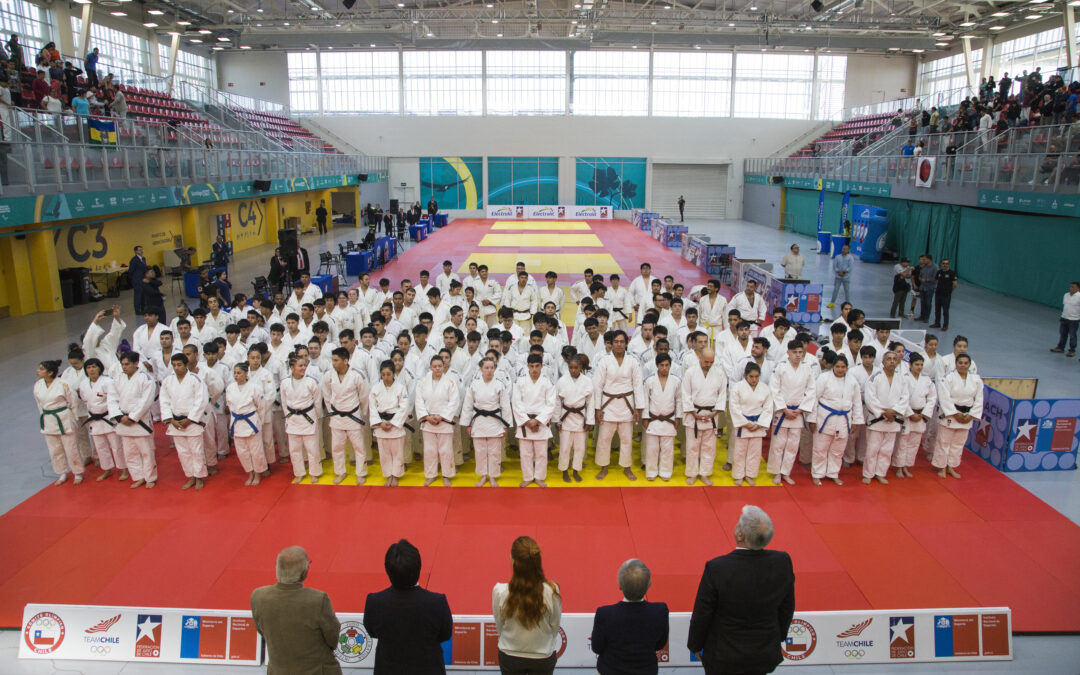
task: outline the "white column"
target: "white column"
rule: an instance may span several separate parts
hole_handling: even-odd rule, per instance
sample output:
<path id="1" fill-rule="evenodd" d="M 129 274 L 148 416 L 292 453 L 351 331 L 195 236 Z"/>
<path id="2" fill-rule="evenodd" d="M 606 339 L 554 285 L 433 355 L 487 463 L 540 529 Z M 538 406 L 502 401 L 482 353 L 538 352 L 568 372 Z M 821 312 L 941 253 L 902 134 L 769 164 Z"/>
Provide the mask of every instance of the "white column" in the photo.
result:
<path id="1" fill-rule="evenodd" d="M 155 30 L 147 30 L 148 33 L 147 40 L 149 51 L 149 58 L 148 69 L 150 74 L 157 77 L 163 76 L 160 62 L 159 49 L 159 39 Z M 178 39 L 178 36 L 171 36 L 175 39 Z M 172 75 L 171 69 L 168 75 Z"/>
<path id="2" fill-rule="evenodd" d="M 53 6 L 55 13 L 58 31 L 57 32 L 57 40 L 59 51 L 65 58 L 69 56 L 80 58 L 86 54 L 77 54 L 71 24 L 71 14 L 69 6 L 65 3 L 58 3 Z"/>
<path id="3" fill-rule="evenodd" d="M 177 34 L 171 36 L 168 64 L 168 72 L 163 75 L 169 79 L 170 96 L 174 90 L 176 63 L 179 48 L 180 36 Z"/>
<path id="4" fill-rule="evenodd" d="M 978 84 L 974 73 L 970 45 L 970 40 L 960 40 L 963 44 L 963 49 L 965 66 L 968 82 L 968 86 L 973 90 L 977 90 Z"/>
<path id="5" fill-rule="evenodd" d="M 1064 7 L 1063 19 L 1064 23 L 1067 64 L 1070 68 L 1077 66 L 1076 49 L 1077 42 L 1075 38 L 1076 30 L 1074 9 L 1071 4 L 1066 3 Z"/>
<path id="6" fill-rule="evenodd" d="M 404 116 L 405 112 L 405 83 L 403 57 L 403 47 L 398 47 L 398 68 L 399 90 L 399 115 Z"/>
<path id="7" fill-rule="evenodd" d="M 90 30 L 93 18 L 93 4 L 84 4 L 82 7 L 82 13 L 80 30 L 78 43 L 80 52 L 77 56 L 82 59 L 92 50 L 92 46 L 88 43 L 90 34 Z M 69 20 L 68 26 L 71 25 Z"/>
<path id="8" fill-rule="evenodd" d="M 487 116 L 487 65 L 486 50 L 481 50 L 481 90 L 482 102 L 481 115 L 485 117 Z"/>
<path id="9" fill-rule="evenodd" d="M 995 40 L 993 36 L 988 36 L 985 40 L 983 46 L 983 52 L 981 64 L 981 72 L 976 74 L 977 80 L 981 81 L 981 79 L 996 74 L 999 65 L 994 55 L 994 50 Z"/>
<path id="10" fill-rule="evenodd" d="M 730 91 L 728 106 L 728 117 L 734 117 L 734 104 L 737 76 L 737 62 L 738 56 L 737 48 L 733 48 L 732 55 L 732 67 L 730 85 L 729 91 Z"/>
<path id="11" fill-rule="evenodd" d="M 819 96 L 819 80 L 818 71 L 819 55 L 816 50 L 813 56 L 811 98 L 810 112 L 808 119 L 813 120 L 818 119 L 815 117 Z"/>

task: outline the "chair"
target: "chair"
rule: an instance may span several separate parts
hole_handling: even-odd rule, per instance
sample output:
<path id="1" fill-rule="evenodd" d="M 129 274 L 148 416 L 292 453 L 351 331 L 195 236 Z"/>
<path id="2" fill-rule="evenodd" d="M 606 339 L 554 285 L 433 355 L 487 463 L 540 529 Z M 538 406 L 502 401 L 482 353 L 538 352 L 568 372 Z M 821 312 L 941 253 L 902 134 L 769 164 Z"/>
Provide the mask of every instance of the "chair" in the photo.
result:
<path id="1" fill-rule="evenodd" d="M 173 289 L 177 289 L 179 295 L 182 299 L 185 295 L 184 280 L 184 275 L 183 268 L 179 267 L 174 267 L 166 269 L 170 280 L 170 294 L 172 294 Z"/>
<path id="2" fill-rule="evenodd" d="M 254 295 L 259 296 L 270 296 L 270 284 L 265 276 L 256 276 L 252 282 L 254 289 Z"/>
<path id="3" fill-rule="evenodd" d="M 317 275 L 321 275 L 325 271 L 330 272 L 335 264 L 335 257 L 330 251 L 323 251 L 319 253 L 319 265 L 317 269 Z"/>

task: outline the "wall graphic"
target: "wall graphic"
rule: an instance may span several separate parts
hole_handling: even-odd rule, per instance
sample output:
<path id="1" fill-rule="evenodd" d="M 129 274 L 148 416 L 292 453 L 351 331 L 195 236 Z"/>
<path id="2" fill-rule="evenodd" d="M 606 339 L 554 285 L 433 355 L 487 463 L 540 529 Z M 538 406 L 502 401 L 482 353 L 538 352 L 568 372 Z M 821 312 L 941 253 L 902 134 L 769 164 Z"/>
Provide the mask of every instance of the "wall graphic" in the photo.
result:
<path id="1" fill-rule="evenodd" d="M 576 205 L 608 205 L 620 210 L 638 208 L 644 208 L 645 202 L 646 158 L 619 158 L 579 157 L 576 161 Z"/>
<path id="2" fill-rule="evenodd" d="M 558 157 L 489 157 L 488 162 L 488 205 L 541 205 L 558 204 Z"/>
<path id="3" fill-rule="evenodd" d="M 483 161 L 482 157 L 420 157 L 419 161 L 420 177 L 420 200 L 422 205 L 426 205 L 431 198 L 435 199 L 441 210 L 450 209 L 467 209 L 471 210 L 483 208 L 482 189 L 482 179 Z"/>

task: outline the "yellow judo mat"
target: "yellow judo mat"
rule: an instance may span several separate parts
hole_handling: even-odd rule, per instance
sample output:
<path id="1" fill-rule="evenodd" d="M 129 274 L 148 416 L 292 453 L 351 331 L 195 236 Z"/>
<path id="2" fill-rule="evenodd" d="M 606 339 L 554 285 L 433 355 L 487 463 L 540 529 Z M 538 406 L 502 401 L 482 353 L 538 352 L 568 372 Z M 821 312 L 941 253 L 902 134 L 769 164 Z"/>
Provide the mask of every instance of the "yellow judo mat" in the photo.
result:
<path id="1" fill-rule="evenodd" d="M 601 241 L 595 234 L 561 233 L 496 233 L 485 235 L 479 243 L 479 247 L 527 248 L 542 248 L 549 247 L 553 248 L 604 247 Z"/>
<path id="2" fill-rule="evenodd" d="M 552 230 L 575 231 L 586 231 L 592 229 L 585 221 L 562 221 L 552 220 L 550 221 L 496 221 L 491 228 L 493 230 Z"/>
<path id="3" fill-rule="evenodd" d="M 582 482 L 564 482 L 558 467 L 557 454 L 548 462 L 547 487 L 686 487 L 685 464 L 678 443 L 676 443 L 673 474 L 669 482 L 658 478 L 653 481 L 646 480 L 638 442 L 634 444 L 632 471 L 639 479 L 630 481 L 618 464 L 618 455 L 613 448 L 608 474 L 603 480 L 597 480 L 596 476 L 600 469 L 595 463 L 592 445 L 590 441 L 581 473 Z M 523 481 L 519 457 L 515 450 L 508 450 L 506 459 L 502 463 L 502 473 L 497 479 L 500 487 L 517 487 Z M 714 486 L 735 487 L 731 472 L 722 469 L 727 454 L 726 447 L 722 439 L 718 444 L 718 450 L 711 479 Z M 399 481 L 399 486 L 422 486 L 424 482 L 422 455 L 418 454 L 406 465 L 404 475 Z M 475 462 L 471 458 L 456 469 L 457 473 L 451 480 L 453 487 L 472 487 L 481 479 L 475 472 Z M 386 481 L 382 476 L 377 449 L 373 447 L 374 463 L 367 466 L 368 472 L 366 486 L 384 486 Z M 332 461 L 328 459 L 323 461 L 323 472 L 316 484 L 333 486 L 334 475 Z M 763 458 L 756 480 L 757 487 L 775 487 L 769 474 L 765 471 L 766 465 Z M 346 478 L 339 486 L 350 487 L 356 484 L 355 466 L 349 464 Z M 442 487 L 441 474 L 430 487 Z M 305 477 L 303 484 L 310 485 L 310 477 Z M 282 470 L 289 470 L 286 465 L 280 465 Z M 695 486 L 704 485 L 699 480 Z"/>
<path id="4" fill-rule="evenodd" d="M 622 269 L 610 253 L 563 253 L 529 252 L 522 251 L 513 253 L 472 253 L 460 266 L 457 271 L 461 273 L 468 273 L 470 263 L 486 264 L 491 274 L 506 274 L 515 272 L 517 262 L 522 262 L 536 274 L 542 275 L 549 270 L 559 273 L 580 274 L 583 269 L 590 267 L 596 272 L 602 274 L 623 273 Z"/>

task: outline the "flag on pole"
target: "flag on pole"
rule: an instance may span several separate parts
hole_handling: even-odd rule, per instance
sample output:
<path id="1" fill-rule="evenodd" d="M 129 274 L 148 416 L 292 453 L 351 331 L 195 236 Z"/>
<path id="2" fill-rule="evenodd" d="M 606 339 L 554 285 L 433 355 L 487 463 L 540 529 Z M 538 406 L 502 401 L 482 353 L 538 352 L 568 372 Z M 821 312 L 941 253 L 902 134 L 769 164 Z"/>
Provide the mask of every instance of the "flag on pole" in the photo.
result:
<path id="1" fill-rule="evenodd" d="M 97 144 L 117 144 L 117 137 L 115 125 L 114 121 L 95 118 L 90 118 L 88 121 L 90 143 Z"/>
<path id="2" fill-rule="evenodd" d="M 844 225 L 847 220 L 849 220 L 848 214 L 849 210 L 850 195 L 850 191 L 845 191 L 842 199 L 840 223 L 840 232 L 844 233 Z"/>

